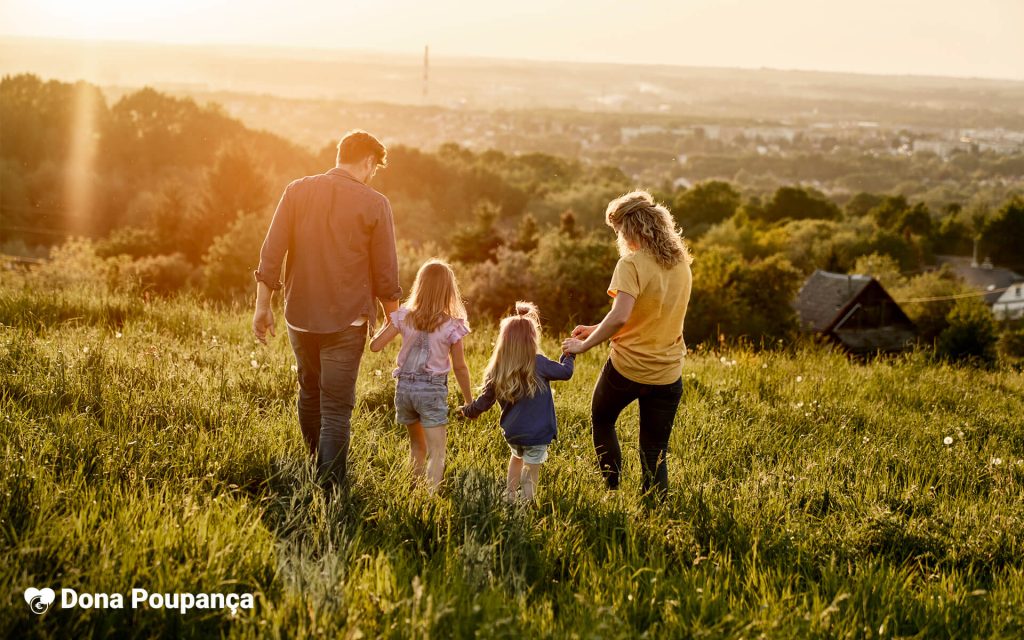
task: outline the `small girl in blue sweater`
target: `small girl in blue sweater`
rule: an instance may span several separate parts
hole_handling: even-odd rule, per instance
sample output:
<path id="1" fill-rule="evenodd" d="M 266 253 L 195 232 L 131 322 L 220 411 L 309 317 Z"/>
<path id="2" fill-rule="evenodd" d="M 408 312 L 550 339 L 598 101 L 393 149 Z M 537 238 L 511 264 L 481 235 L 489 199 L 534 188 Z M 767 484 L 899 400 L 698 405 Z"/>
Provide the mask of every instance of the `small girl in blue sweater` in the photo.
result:
<path id="1" fill-rule="evenodd" d="M 524 500 L 533 500 L 541 466 L 547 458 L 547 447 L 557 435 L 557 425 L 553 398 L 549 382 L 553 380 L 568 380 L 573 376 L 574 355 L 563 355 L 557 363 L 539 353 L 540 321 L 536 306 L 526 302 L 516 302 L 515 315 L 502 319 L 498 338 L 484 377 L 484 383 L 478 398 L 462 407 L 464 417 L 475 419 L 498 402 L 501 408 L 500 424 L 511 452 L 508 468 L 507 497 L 511 502 L 521 487 Z"/>

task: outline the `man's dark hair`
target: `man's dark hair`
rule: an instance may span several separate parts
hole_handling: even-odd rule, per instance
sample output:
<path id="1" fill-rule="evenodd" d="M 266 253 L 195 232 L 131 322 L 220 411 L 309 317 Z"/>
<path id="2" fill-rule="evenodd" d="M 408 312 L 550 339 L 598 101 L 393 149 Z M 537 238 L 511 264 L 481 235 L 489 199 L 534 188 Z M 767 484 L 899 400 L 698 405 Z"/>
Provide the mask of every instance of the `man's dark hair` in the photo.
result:
<path id="1" fill-rule="evenodd" d="M 337 147 L 337 164 L 355 164 L 368 157 L 374 157 L 377 165 L 382 167 L 386 166 L 386 149 L 382 143 L 372 135 L 362 130 L 353 130 L 343 136 Z"/>

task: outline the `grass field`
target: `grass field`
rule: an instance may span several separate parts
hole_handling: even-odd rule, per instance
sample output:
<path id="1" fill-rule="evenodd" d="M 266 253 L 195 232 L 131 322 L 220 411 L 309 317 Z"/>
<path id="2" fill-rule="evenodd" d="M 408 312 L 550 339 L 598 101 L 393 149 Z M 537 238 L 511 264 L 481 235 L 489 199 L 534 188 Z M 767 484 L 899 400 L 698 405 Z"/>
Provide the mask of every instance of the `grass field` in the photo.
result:
<path id="1" fill-rule="evenodd" d="M 368 637 L 846 637 L 1022 637 L 1024 627 L 1024 374 L 934 365 L 922 354 L 866 365 L 811 347 L 771 353 L 736 350 L 687 358 L 683 404 L 672 436 L 669 501 L 654 509 L 639 497 L 635 407 L 619 423 L 628 463 L 624 490 L 607 494 L 597 474 L 588 426 L 589 396 L 605 354 L 601 349 L 580 358 L 574 380 L 555 386 L 560 428 L 535 507 L 509 506 L 500 500 L 507 454 L 494 411 L 476 422 L 452 421 L 446 486 L 438 498 L 410 488 L 404 430 L 393 421 L 391 369 L 396 347 L 365 356 L 354 423 L 350 496 L 328 500 L 311 479 L 294 414 L 295 376 L 287 340 L 281 335 L 267 348 L 253 344 L 247 310 L 218 312 L 187 300 L 148 303 L 132 298 L 33 287 L 6 274 L 0 289 L 0 580 L 0 634 L 9 637 Z M 30 586 L 90 592 L 250 592 L 257 595 L 253 611 L 97 610 L 52 608 L 40 617 L 30 612 L 21 595 Z M 483 327 L 466 338 L 471 367 L 477 382 L 494 335 Z"/>

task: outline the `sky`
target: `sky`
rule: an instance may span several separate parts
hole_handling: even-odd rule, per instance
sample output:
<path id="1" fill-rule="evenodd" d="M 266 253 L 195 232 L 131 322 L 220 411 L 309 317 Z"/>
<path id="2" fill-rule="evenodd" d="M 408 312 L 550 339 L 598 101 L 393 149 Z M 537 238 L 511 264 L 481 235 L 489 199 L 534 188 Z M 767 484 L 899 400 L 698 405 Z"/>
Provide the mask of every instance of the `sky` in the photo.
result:
<path id="1" fill-rule="evenodd" d="M 434 56 L 476 56 L 521 59 L 786 69 L 1024 79 L 1024 0 L 572 0 L 513 0 L 509 2 L 438 0 L 245 0 L 0 0 L 0 31 L 1 35 L 200 44 L 235 44 L 419 53 L 428 44 Z"/>

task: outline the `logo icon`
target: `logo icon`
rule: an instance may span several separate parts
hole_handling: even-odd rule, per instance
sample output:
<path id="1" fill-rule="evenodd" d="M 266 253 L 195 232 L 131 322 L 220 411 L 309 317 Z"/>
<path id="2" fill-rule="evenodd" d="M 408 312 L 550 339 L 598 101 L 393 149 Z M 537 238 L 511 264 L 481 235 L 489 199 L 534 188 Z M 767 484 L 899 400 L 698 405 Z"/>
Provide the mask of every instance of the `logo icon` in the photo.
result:
<path id="1" fill-rule="evenodd" d="M 30 608 L 33 613 L 41 615 L 47 611 L 49 607 L 55 600 L 56 595 L 53 589 L 49 588 L 40 589 L 30 588 L 24 592 L 24 597 Z"/>

